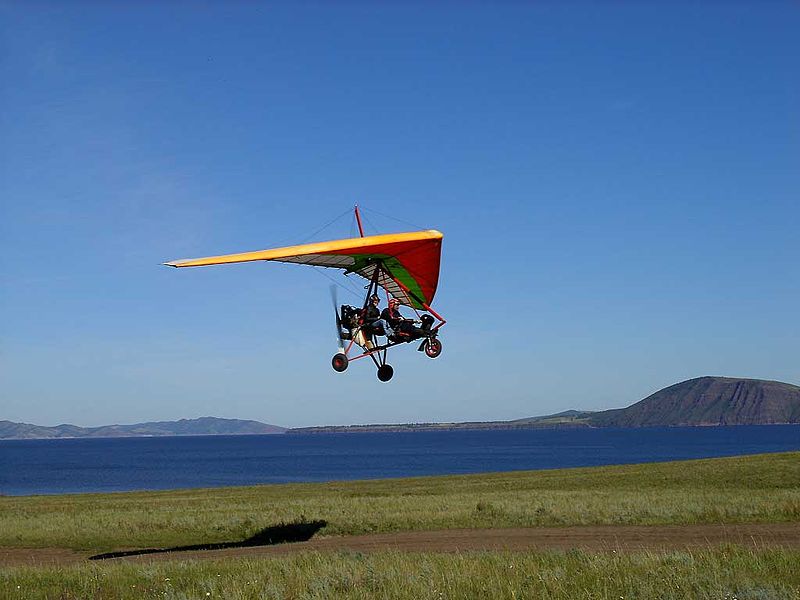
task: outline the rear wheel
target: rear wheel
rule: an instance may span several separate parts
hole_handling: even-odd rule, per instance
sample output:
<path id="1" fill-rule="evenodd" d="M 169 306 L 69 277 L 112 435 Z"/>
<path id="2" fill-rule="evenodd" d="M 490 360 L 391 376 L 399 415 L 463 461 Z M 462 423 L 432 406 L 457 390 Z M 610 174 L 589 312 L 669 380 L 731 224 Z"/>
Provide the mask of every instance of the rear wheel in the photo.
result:
<path id="1" fill-rule="evenodd" d="M 442 351 L 442 343 L 436 337 L 428 339 L 426 343 L 424 349 L 425 353 L 429 358 L 434 359 L 440 355 Z"/>
<path id="2" fill-rule="evenodd" d="M 378 379 L 383 382 L 388 382 L 393 376 L 393 369 L 389 364 L 384 364 L 378 368 L 377 375 Z"/>
<path id="3" fill-rule="evenodd" d="M 331 363 L 334 370 L 338 372 L 342 372 L 346 370 L 348 366 L 349 361 L 346 355 L 342 353 L 338 353 L 333 356 Z"/>

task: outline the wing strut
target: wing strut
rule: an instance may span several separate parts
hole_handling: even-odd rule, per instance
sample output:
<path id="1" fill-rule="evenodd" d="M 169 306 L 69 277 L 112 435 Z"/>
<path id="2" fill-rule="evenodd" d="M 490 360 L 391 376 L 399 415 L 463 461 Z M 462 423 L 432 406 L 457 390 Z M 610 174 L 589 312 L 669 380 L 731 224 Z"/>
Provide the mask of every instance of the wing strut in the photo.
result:
<path id="1" fill-rule="evenodd" d="M 361 238 L 365 237 L 358 205 L 356 204 L 354 208 L 359 231 L 360 235 Z"/>

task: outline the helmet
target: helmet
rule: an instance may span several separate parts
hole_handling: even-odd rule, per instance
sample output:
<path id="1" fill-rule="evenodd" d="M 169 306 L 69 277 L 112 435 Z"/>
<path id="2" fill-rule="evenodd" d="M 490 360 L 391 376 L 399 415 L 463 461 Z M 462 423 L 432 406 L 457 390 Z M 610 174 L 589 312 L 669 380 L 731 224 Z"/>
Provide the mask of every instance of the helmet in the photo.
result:
<path id="1" fill-rule="evenodd" d="M 380 301 L 380 299 L 378 295 L 377 294 L 373 294 L 370 298 L 370 301 Z"/>
<path id="2" fill-rule="evenodd" d="M 390 298 L 388 302 L 388 303 L 390 306 L 394 306 L 400 304 L 400 301 L 396 298 Z"/>

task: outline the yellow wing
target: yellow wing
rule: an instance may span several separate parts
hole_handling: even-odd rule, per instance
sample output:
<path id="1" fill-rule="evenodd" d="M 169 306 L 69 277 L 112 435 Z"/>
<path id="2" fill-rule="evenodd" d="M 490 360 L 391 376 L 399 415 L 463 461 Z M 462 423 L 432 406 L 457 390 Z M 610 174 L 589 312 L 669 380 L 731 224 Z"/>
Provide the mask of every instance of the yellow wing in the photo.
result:
<path id="1" fill-rule="evenodd" d="M 375 266 L 379 260 L 390 276 L 381 278 L 380 284 L 392 295 L 405 304 L 419 308 L 432 302 L 438 283 L 442 236 L 438 230 L 428 230 L 415 232 L 379 235 L 314 243 L 271 249 L 193 259 L 171 261 L 163 264 L 174 267 L 190 267 L 258 261 L 274 261 L 345 269 L 346 272 L 354 272 L 368 279 L 374 274 Z"/>

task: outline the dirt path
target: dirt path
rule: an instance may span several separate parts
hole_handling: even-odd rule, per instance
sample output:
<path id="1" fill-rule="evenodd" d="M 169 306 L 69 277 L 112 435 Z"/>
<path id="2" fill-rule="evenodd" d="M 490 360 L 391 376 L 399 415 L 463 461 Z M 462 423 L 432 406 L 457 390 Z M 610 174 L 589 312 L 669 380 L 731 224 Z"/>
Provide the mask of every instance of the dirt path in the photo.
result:
<path id="1" fill-rule="evenodd" d="M 85 553 L 80 553 L 72 550 L 60 548 L 38 548 L 34 549 L 24 548 L 0 548 L 0 568 L 18 566 L 47 566 L 69 564 L 85 561 L 88 555 Z"/>
<path id="2" fill-rule="evenodd" d="M 727 543 L 733 543 L 758 548 L 783 546 L 800 548 L 800 523 L 767 524 L 656 526 L 598 526 L 584 527 L 421 531 L 353 536 L 316 538 L 306 542 L 257 547 L 150 554 L 114 559 L 131 561 L 184 560 L 235 558 L 251 558 L 282 555 L 305 551 L 333 552 L 343 550 L 365 552 L 386 550 L 452 552 L 482 550 L 565 550 L 576 548 L 594 551 L 608 551 L 663 550 L 706 547 Z M 0 548 L 0 566 L 71 564 L 86 561 L 89 554 L 58 548 L 36 549 Z"/>

